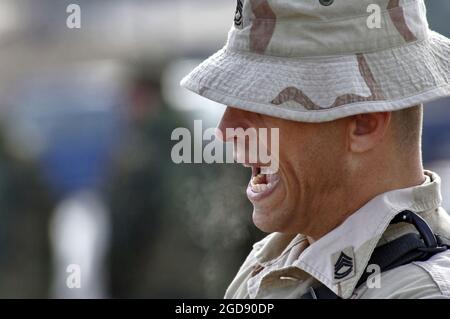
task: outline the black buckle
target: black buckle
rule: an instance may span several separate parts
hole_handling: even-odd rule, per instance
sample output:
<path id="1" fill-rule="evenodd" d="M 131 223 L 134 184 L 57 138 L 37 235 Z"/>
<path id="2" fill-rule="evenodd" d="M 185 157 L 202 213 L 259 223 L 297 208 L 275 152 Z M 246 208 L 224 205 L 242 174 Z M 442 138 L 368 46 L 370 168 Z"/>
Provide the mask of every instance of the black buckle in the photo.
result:
<path id="1" fill-rule="evenodd" d="M 430 227 L 425 220 L 415 213 L 407 210 L 402 212 L 395 216 L 391 222 L 393 224 L 404 222 L 411 224 L 415 226 L 424 242 L 426 247 L 422 248 L 418 248 L 418 250 L 423 252 L 430 253 L 438 253 L 447 250 L 447 247 L 441 243 L 441 242 L 434 234 Z"/>

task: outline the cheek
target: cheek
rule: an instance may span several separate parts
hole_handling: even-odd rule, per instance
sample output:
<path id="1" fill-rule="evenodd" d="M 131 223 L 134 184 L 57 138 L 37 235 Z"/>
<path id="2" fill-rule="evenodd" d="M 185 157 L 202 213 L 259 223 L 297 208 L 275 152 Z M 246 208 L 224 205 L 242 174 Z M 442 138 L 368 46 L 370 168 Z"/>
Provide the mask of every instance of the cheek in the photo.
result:
<path id="1" fill-rule="evenodd" d="M 318 139 L 314 140 L 306 141 L 298 139 L 291 139 L 288 143 L 284 143 L 281 155 L 281 164 L 284 175 L 284 179 L 287 197 L 290 204 L 297 205 L 303 201 L 311 201 L 316 194 L 316 191 L 322 188 L 322 184 L 327 183 L 327 181 L 334 173 L 336 169 L 335 165 L 340 165 L 336 157 L 340 156 L 331 143 L 324 143 Z M 304 202 L 299 205 L 305 206 L 309 203 Z"/>

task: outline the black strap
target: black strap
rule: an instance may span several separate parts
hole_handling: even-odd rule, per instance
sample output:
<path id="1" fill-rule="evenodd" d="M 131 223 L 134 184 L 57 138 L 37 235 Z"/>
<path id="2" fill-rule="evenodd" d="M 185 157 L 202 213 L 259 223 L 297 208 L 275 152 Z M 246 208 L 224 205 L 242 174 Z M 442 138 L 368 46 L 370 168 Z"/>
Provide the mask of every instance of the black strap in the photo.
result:
<path id="1" fill-rule="evenodd" d="M 408 233 L 386 244 L 380 246 L 375 249 L 367 265 L 376 264 L 380 266 L 381 273 L 397 267 L 408 264 L 415 261 L 423 261 L 428 260 L 431 256 L 449 249 L 448 242 L 446 245 L 444 239 L 434 234 L 428 224 L 418 215 L 410 211 L 404 211 L 396 216 L 392 221 L 391 224 L 402 222 L 406 222 L 414 225 L 420 234 Z M 341 299 L 334 292 L 325 285 L 322 285 L 316 288 L 310 288 L 310 291 L 301 297 L 301 299 Z M 365 282 L 370 275 L 367 271 L 367 266 L 358 282 L 355 289 Z"/>
<path id="2" fill-rule="evenodd" d="M 408 264 L 414 261 L 423 261 L 431 257 L 430 253 L 419 250 L 427 247 L 425 245 L 418 234 L 414 233 L 408 233 L 387 244 L 377 247 L 374 251 L 369 261 L 368 265 L 375 264 L 380 267 L 381 272 L 384 272 L 400 266 Z M 358 282 L 357 287 L 366 281 L 371 274 L 365 271 Z"/>

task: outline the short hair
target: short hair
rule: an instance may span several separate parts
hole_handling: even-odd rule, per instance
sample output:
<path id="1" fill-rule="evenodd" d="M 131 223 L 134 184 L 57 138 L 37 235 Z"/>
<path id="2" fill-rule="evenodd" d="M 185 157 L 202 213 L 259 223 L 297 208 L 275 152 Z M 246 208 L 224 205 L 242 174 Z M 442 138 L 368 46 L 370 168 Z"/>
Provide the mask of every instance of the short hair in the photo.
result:
<path id="1" fill-rule="evenodd" d="M 422 131 L 423 119 L 423 105 L 416 105 L 408 108 L 393 112 L 392 118 L 394 133 L 397 142 L 401 150 L 409 152 L 420 151 Z"/>

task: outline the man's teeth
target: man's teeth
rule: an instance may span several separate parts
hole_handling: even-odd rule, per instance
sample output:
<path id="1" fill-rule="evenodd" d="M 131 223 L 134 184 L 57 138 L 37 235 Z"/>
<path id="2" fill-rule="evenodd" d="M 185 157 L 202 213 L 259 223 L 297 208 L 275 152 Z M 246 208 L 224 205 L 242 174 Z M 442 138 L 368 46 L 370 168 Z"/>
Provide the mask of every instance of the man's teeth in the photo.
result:
<path id="1" fill-rule="evenodd" d="M 270 188 L 271 185 L 270 184 L 267 180 L 267 176 L 264 174 L 256 174 L 258 175 L 252 177 L 251 180 L 251 187 L 254 193 L 255 192 L 256 193 L 263 192 L 269 188 Z"/>
<path id="2" fill-rule="evenodd" d="M 253 192 L 258 193 L 264 192 L 274 186 L 274 185 L 278 180 L 278 176 L 277 171 L 269 167 L 253 167 L 253 175 L 250 181 L 250 185 Z"/>
<path id="3" fill-rule="evenodd" d="M 253 192 L 258 193 L 266 191 L 269 187 L 269 185 L 265 184 L 252 184 L 251 187 Z"/>
<path id="4" fill-rule="evenodd" d="M 263 174 L 259 174 L 257 175 L 252 177 L 251 181 L 252 185 L 256 185 L 265 184 L 266 182 L 266 176 Z"/>

